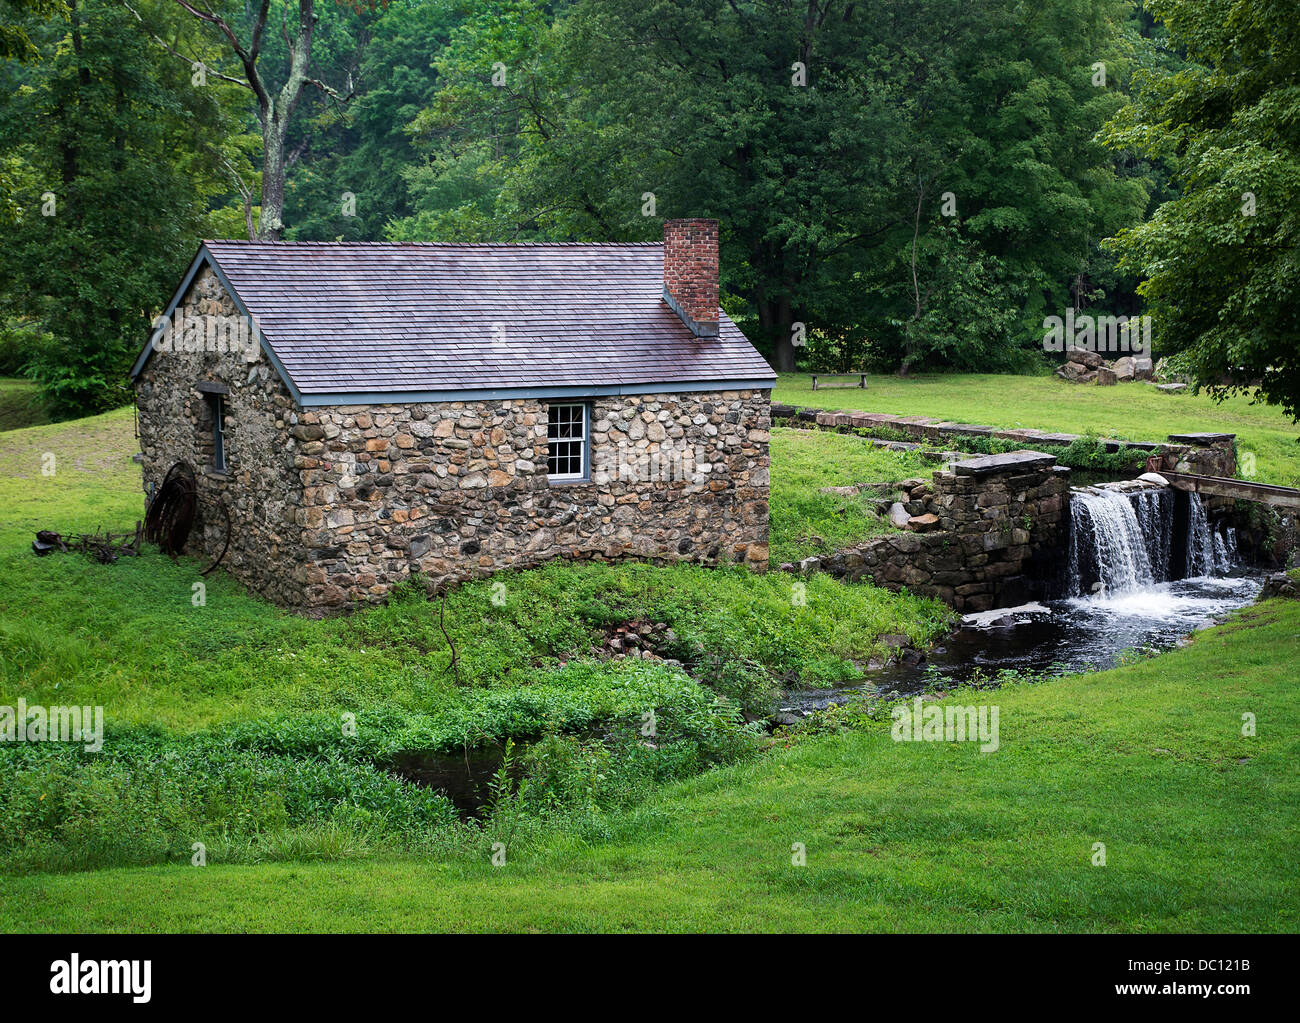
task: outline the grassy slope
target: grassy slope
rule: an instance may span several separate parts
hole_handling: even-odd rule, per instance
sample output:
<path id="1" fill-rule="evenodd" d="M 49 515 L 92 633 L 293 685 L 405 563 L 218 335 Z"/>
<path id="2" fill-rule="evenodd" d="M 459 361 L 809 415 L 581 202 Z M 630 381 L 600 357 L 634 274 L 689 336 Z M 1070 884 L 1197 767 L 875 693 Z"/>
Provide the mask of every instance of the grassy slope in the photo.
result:
<path id="1" fill-rule="evenodd" d="M 774 400 L 805 406 L 860 410 L 897 414 L 916 414 L 1005 428 L 1020 427 L 1097 434 L 1132 440 L 1161 440 L 1174 432 L 1229 432 L 1237 434 L 1240 453 L 1255 455 L 1258 480 L 1300 487 L 1300 426 L 1287 420 L 1276 408 L 1252 404 L 1242 396 L 1216 404 L 1205 396 L 1161 393 L 1145 383 L 1102 387 L 1071 384 L 1051 376 L 1037 377 L 985 375 L 923 375 L 903 379 L 893 376 L 868 376 L 866 390 L 833 388 L 813 392 L 808 374 L 784 374 L 773 393 Z"/>
<path id="2" fill-rule="evenodd" d="M 0 928 L 7 930 L 721 930 L 1064 930 L 1293 931 L 1300 927 L 1300 866 L 1297 755 L 1300 751 L 1300 606 L 1277 601 L 1248 611 L 1227 627 L 1200 634 L 1190 648 L 1109 672 L 967 698 L 1001 707 L 1001 750 L 983 755 L 970 744 L 894 744 L 883 729 L 817 739 L 751 764 L 716 772 L 670 789 L 604 844 L 579 846 L 558 838 L 547 848 L 514 850 L 507 865 L 384 858 L 351 862 L 160 868 L 0 879 Z M 1258 718 L 1258 737 L 1241 737 L 1241 715 L 1248 710 Z M 808 866 L 792 867 L 789 850 L 796 841 L 807 845 Z M 1090 864 L 1095 842 L 1106 844 L 1107 866 Z"/>
<path id="3" fill-rule="evenodd" d="M 672 788 L 602 845 L 513 849 L 509 866 L 387 858 L 325 863 L 159 868 L 0 879 L 0 928 L 7 929 L 843 929 L 954 929 L 1295 930 L 1300 923 L 1296 759 L 1300 722 L 1300 608 L 1275 602 L 1173 654 L 1116 671 L 971 698 L 1002 707 L 1002 751 L 986 756 L 965 745 L 893 744 L 882 731 L 826 738 Z M 262 608 L 227 581 L 212 580 L 203 619 L 185 619 L 195 566 L 151 559 L 102 568 L 68 557 L 36 561 L 25 551 L 32 529 L 128 525 L 139 514 L 138 473 L 125 454 L 131 414 L 122 412 L 79 423 L 9 434 L 0 440 L 0 645 L 2 697 L 18 682 L 47 698 L 107 694 L 126 715 L 189 727 L 218 717 L 367 697 L 402 699 L 409 682 L 384 661 L 405 669 L 431 624 L 371 613 L 368 635 L 394 645 L 361 652 L 357 634 L 312 634 L 309 645 L 321 659 L 304 667 L 270 655 L 282 630 L 327 629 Z M 1094 841 L 1106 842 L 1110 859 L 1104 870 L 1087 863 Z M 1240 737 L 1240 714 L 1258 715 L 1259 737 Z M 792 842 L 807 844 L 809 866 L 789 867 Z M 59 457 L 55 477 L 40 475 L 40 455 L 50 449 Z M 969 406 L 958 418 L 985 419 Z"/>
<path id="4" fill-rule="evenodd" d="M 893 528 L 867 505 L 871 494 L 850 497 L 822 494 L 819 488 L 875 481 L 895 482 L 913 476 L 929 477 L 935 467 L 911 455 L 874 447 L 861 437 L 777 428 L 772 431 L 771 514 L 771 553 L 773 563 L 789 562 L 838 549 L 877 533 L 889 531 Z"/>
<path id="5" fill-rule="evenodd" d="M 206 577 L 206 606 L 193 607 L 192 590 L 204 565 L 192 558 L 174 562 L 156 553 L 104 567 L 78 555 L 32 556 L 29 542 L 39 527 L 64 531 L 130 528 L 141 514 L 140 471 L 130 460 L 132 415 L 126 410 L 81 421 L 12 432 L 0 438 L 0 701 L 22 694 L 29 702 L 103 704 L 110 723 L 153 723 L 181 730 L 269 714 L 355 710 L 385 704 L 416 712 L 440 705 L 454 682 L 435 604 L 407 602 L 325 621 L 300 618 L 267 605 L 221 571 Z M 590 645 L 598 630 L 590 610 L 595 601 L 620 616 L 667 621 L 683 639 L 698 639 L 708 651 L 755 658 L 776 671 L 839 673 L 838 658 L 865 660 L 883 653 L 877 637 L 901 632 L 922 644 L 941 631 L 948 612 L 933 602 L 820 578 L 808 581 L 808 606 L 795 607 L 789 577 L 699 568 L 554 564 L 538 571 L 505 575 L 459 590 L 448 599 L 446 624 L 458 643 L 462 682 L 514 686 Z M 828 438 L 837 447 L 858 449 L 842 463 L 849 476 L 879 471 L 892 476 L 897 459 L 854 438 Z M 491 603 L 492 584 L 507 584 L 504 608 Z M 55 475 L 40 472 L 44 453 L 55 454 Z"/>
<path id="6" fill-rule="evenodd" d="M 12 378 L 0 378 L 0 432 L 46 423 L 49 419 L 37 400 L 37 388 L 31 381 Z"/>

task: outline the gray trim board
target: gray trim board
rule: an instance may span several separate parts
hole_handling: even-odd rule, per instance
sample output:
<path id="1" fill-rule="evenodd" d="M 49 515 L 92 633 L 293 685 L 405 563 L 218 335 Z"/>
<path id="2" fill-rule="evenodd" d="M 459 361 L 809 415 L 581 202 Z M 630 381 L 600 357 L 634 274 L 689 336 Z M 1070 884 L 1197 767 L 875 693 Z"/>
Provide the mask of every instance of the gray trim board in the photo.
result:
<path id="1" fill-rule="evenodd" d="M 583 398 L 610 395 L 695 393 L 734 390 L 770 390 L 774 383 L 769 380 L 715 380 L 711 381 L 683 381 L 629 384 L 553 387 L 532 387 L 489 389 L 460 389 L 392 392 L 363 392 L 305 393 L 298 400 L 301 407 L 422 403 L 520 398 Z"/>

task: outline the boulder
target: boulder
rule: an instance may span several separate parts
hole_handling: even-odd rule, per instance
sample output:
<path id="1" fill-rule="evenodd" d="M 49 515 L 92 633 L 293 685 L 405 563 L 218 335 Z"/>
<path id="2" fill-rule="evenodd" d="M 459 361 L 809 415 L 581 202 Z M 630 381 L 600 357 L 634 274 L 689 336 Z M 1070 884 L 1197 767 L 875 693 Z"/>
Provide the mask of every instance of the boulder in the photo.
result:
<path id="1" fill-rule="evenodd" d="M 1187 389 L 1186 383 L 1164 383 L 1155 385 L 1157 390 L 1167 393 L 1178 393 Z"/>
<path id="2" fill-rule="evenodd" d="M 1096 372 L 1096 384 L 1104 386 L 1111 386 L 1116 384 L 1119 378 L 1115 370 L 1107 366 L 1102 366 Z"/>
<path id="3" fill-rule="evenodd" d="M 1268 576 L 1258 596 L 1257 601 L 1277 598 L 1300 599 L 1300 583 L 1285 572 L 1277 572 Z"/>
<path id="4" fill-rule="evenodd" d="M 1091 369 L 1096 369 L 1103 365 L 1104 360 L 1100 354 L 1091 350 L 1067 345 L 1065 352 L 1068 361 L 1079 363 Z"/>
<path id="5" fill-rule="evenodd" d="M 1153 362 L 1150 357 L 1139 356 L 1134 358 L 1135 379 L 1142 380 L 1151 380 L 1154 374 Z"/>
<path id="6" fill-rule="evenodd" d="M 901 503 L 896 502 L 889 508 L 888 517 L 891 525 L 901 529 L 906 527 L 911 517 Z"/>
<path id="7" fill-rule="evenodd" d="M 1088 375 L 1088 367 L 1083 364 L 1078 362 L 1071 361 L 1066 363 L 1056 371 L 1056 375 L 1071 382 L 1079 382 Z"/>
<path id="8" fill-rule="evenodd" d="M 1151 483 L 1163 486 L 1169 486 L 1168 480 L 1161 474 L 1154 472 L 1146 472 L 1136 478 L 1143 482 Z"/>
<path id="9" fill-rule="evenodd" d="M 1113 370 L 1119 382 L 1127 382 L 1136 379 L 1136 371 L 1135 360 L 1131 357 L 1126 356 L 1116 360 L 1113 364 Z"/>
<path id="10" fill-rule="evenodd" d="M 910 531 L 919 532 L 928 532 L 933 531 L 939 528 L 939 519 L 935 514 L 931 513 L 911 517 L 903 527 Z"/>

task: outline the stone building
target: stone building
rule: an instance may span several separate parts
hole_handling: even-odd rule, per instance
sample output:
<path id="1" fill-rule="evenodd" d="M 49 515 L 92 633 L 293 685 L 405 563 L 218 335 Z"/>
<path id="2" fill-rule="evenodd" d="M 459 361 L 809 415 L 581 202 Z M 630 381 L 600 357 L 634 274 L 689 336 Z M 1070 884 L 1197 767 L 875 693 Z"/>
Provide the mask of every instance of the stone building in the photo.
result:
<path id="1" fill-rule="evenodd" d="M 221 563 L 255 591 L 286 607 L 331 610 L 378 600 L 413 573 L 437 587 L 554 557 L 742 562 L 760 570 L 767 566 L 770 390 L 776 375 L 719 307 L 717 221 L 668 221 L 663 244 L 543 244 L 511 245 L 204 242 L 133 369 L 147 498 L 174 464 L 187 462 L 197 479 L 197 517 L 186 551 Z"/>

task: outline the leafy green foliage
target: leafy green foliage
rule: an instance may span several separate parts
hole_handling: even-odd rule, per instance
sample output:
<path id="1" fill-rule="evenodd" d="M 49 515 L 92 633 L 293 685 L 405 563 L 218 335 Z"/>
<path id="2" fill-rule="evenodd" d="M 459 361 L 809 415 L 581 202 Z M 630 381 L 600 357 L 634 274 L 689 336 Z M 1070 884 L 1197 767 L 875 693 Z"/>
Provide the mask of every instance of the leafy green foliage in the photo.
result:
<path id="1" fill-rule="evenodd" d="M 204 229 L 209 199 L 225 189 L 217 164 L 217 144 L 230 128 L 222 88 L 193 88 L 188 66 L 170 58 L 163 60 L 132 14 L 111 0 L 81 0 L 72 6 L 66 36 L 43 27 L 38 39 L 44 59 L 32 66 L 0 65 L 0 88 L 14 97 L 0 109 L 0 150 L 16 159 L 13 198 L 19 211 L 0 248 L 0 298 L 7 308 L 38 321 L 53 340 L 34 349 L 28 366 L 52 414 L 63 417 L 117 407 L 130 401 L 126 371 L 148 336 L 151 318 L 170 293 Z M 173 5 L 156 0 L 141 12 L 160 32 L 175 17 Z"/>
<path id="2" fill-rule="evenodd" d="M 1156 340 L 1161 351 L 1181 353 L 1180 364 L 1217 398 L 1240 390 L 1281 406 L 1292 419 L 1300 419 L 1300 152 L 1300 43 L 1294 30 L 1295 6 L 1276 0 L 1151 0 L 1146 7 L 1168 27 L 1171 45 L 1184 49 L 1192 63 L 1175 72 L 1157 68 L 1136 73 L 1136 97 L 1108 126 L 1106 137 L 1110 145 L 1170 160 L 1178 193 L 1159 206 L 1149 221 L 1118 234 L 1114 243 L 1122 267 L 1145 278 L 1139 289 L 1156 321 Z"/>
<path id="3" fill-rule="evenodd" d="M 5 21 L 0 23 L 0 59 L 11 59 L 25 62 L 39 59 L 39 53 L 22 24 Z M 67 17 L 68 9 L 63 0 L 0 0 L 0 4 L 8 11 L 26 17 L 44 18 Z"/>
<path id="4" fill-rule="evenodd" d="M 322 18 L 315 37 L 313 61 L 327 81 L 341 81 L 352 75 L 356 94 L 346 105 L 333 103 L 313 89 L 303 94 L 305 114 L 292 125 L 287 145 L 300 155 L 288 170 L 285 203 L 286 236 L 291 239 L 334 240 L 379 240 L 388 222 L 415 212 L 405 180 L 422 164 L 408 128 L 421 109 L 432 102 L 439 82 L 435 62 L 445 47 L 450 29 L 458 15 L 456 5 L 439 0 L 400 0 L 361 14 L 330 2 L 319 6 Z M 345 213 L 343 195 L 352 194 L 356 205 Z M 279 44 L 272 44 L 271 55 L 283 60 Z"/>
<path id="5" fill-rule="evenodd" d="M 738 711 L 676 669 L 647 663 L 573 664 L 531 687 L 454 693 L 443 708 L 431 714 L 408 714 L 388 707 L 364 711 L 348 720 L 321 714 L 240 723 L 186 736 L 139 726 L 107 730 L 103 752 L 89 753 L 57 744 L 4 745 L 0 755 L 0 861 L 46 867 L 184 861 L 197 840 L 225 859 L 251 838 L 337 825 L 393 847 L 453 838 L 461 828 L 456 811 L 443 795 L 393 774 L 404 763 L 443 754 L 454 764 L 471 749 L 503 749 L 487 827 L 495 831 L 518 814 L 590 814 L 627 805 L 657 784 L 745 758 L 755 751 L 754 736 L 743 727 Z M 523 743 L 526 780 L 516 788 L 511 778 L 515 743 Z"/>
<path id="6" fill-rule="evenodd" d="M 356 824 L 362 818 L 389 833 L 413 837 L 455 825 L 456 813 L 445 797 L 401 780 L 368 765 L 327 757 L 308 759 L 243 752 L 205 737 L 183 738 L 125 734 L 111 739 L 111 753 L 89 754 L 50 743 L 35 747 L 14 746 L 0 751 L 4 768 L 0 786 L 0 858 L 15 866 L 29 864 L 58 868 L 99 866 L 109 863 L 188 862 L 194 841 L 216 849 L 225 841 L 343 820 Z"/>

